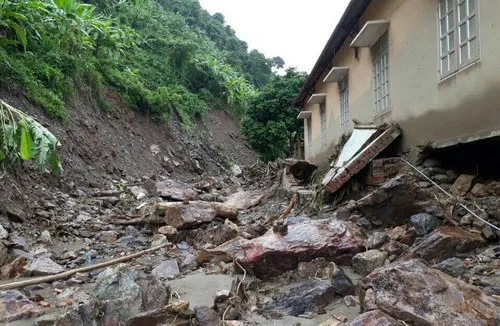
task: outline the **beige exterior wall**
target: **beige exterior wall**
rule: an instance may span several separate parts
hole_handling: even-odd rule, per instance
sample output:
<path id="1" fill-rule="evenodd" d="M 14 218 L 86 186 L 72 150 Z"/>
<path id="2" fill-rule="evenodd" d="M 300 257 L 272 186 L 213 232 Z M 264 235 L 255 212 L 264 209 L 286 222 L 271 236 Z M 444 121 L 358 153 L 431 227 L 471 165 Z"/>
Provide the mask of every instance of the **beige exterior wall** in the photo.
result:
<path id="1" fill-rule="evenodd" d="M 375 118 L 374 111 L 374 98 L 371 49 L 360 47 L 357 60 L 354 49 L 349 47 L 352 38 L 348 37 L 345 43 L 333 60 L 333 66 L 349 66 L 349 116 L 365 123 L 398 122 L 403 131 L 403 148 L 431 143 L 452 141 L 460 137 L 469 137 L 481 132 L 487 133 L 500 128 L 500 24 L 497 19 L 500 15 L 500 1 L 492 0 L 482 1 L 478 0 L 479 10 L 480 59 L 476 63 L 441 81 L 438 72 L 439 57 L 438 48 L 437 0 L 374 0 L 359 21 L 360 28 L 369 20 L 386 19 L 390 21 L 389 34 L 389 73 L 391 110 Z M 306 139 L 306 158 L 326 167 L 334 145 L 342 134 L 340 130 L 340 103 L 337 83 L 322 83 L 327 70 L 315 87 L 315 93 L 327 93 L 326 103 L 328 130 L 328 147 L 321 147 L 319 105 L 306 105 L 304 109 L 313 111 L 312 120 L 312 145 L 310 150 Z"/>

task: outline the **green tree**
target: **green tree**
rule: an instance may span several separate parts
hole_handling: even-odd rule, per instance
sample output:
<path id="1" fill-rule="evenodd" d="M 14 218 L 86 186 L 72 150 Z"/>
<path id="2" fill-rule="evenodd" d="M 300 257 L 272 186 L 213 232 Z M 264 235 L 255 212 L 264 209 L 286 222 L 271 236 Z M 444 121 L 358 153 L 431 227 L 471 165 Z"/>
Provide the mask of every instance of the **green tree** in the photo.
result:
<path id="1" fill-rule="evenodd" d="M 243 131 L 252 147 L 260 153 L 262 160 L 267 161 L 271 161 L 289 154 L 290 150 L 290 138 L 300 130 L 302 124 L 295 118 L 301 109 L 293 107 L 294 101 L 306 77 L 305 73 L 296 71 L 295 69 L 287 69 L 285 76 L 274 76 L 269 83 L 258 92 L 249 102 L 249 106 L 242 124 Z"/>

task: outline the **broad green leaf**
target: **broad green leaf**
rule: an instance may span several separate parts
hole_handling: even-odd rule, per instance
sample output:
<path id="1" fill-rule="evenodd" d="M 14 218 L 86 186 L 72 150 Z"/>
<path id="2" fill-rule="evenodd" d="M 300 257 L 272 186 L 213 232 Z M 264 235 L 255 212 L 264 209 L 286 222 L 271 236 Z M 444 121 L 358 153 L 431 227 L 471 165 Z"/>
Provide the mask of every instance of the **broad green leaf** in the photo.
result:
<path id="1" fill-rule="evenodd" d="M 27 45 L 27 40 L 26 31 L 18 24 L 14 21 L 10 20 L 6 20 L 7 24 L 12 27 L 15 31 L 22 44 L 25 51 L 26 51 Z"/>
<path id="2" fill-rule="evenodd" d="M 23 124 L 21 127 L 21 138 L 20 151 L 20 155 L 23 160 L 26 160 L 34 158 L 34 154 L 33 151 L 34 147 L 33 140 L 29 131 Z"/>

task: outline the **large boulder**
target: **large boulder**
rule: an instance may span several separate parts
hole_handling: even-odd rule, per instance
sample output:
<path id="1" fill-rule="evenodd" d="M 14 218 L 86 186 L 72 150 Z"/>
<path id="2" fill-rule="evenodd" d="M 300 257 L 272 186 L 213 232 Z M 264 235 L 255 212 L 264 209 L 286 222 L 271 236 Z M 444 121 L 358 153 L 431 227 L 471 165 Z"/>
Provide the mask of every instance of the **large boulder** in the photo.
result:
<path id="1" fill-rule="evenodd" d="M 354 223 L 325 219 L 323 220 L 306 220 L 293 224 L 288 225 L 288 229 L 285 235 L 277 234 L 272 231 L 251 240 L 246 240 L 238 237 L 213 249 L 209 249 L 200 252 L 197 259 L 199 263 L 205 263 L 215 259 L 230 262 L 235 259 L 248 271 L 252 272 L 261 279 L 277 276 L 287 271 L 296 269 L 299 262 L 309 261 L 316 258 L 323 257 L 341 264 L 349 264 L 353 256 L 363 250 L 364 244 L 361 230 Z"/>
<path id="2" fill-rule="evenodd" d="M 496 325 L 500 320 L 500 301 L 488 295 L 482 290 L 427 266 L 420 260 L 410 260 L 392 264 L 374 271 L 363 280 L 361 284 L 366 292 L 364 306 L 368 309 L 380 309 L 396 319 L 415 325 Z"/>
<path id="3" fill-rule="evenodd" d="M 393 318 L 380 310 L 373 310 L 362 314 L 346 325 L 349 326 L 404 326 L 404 324 Z"/>
<path id="4" fill-rule="evenodd" d="M 178 264 L 176 260 L 166 260 L 161 263 L 152 270 L 151 273 L 154 277 L 161 278 L 172 279 L 180 275 L 180 272 Z"/>
<path id="5" fill-rule="evenodd" d="M 158 203 L 156 207 L 159 214 L 165 216 L 165 223 L 179 230 L 196 226 L 213 221 L 217 217 L 233 220 L 238 216 L 238 209 L 235 207 L 216 202 L 192 201 L 194 202 L 164 202 Z"/>
<path id="6" fill-rule="evenodd" d="M 443 226 L 438 228 L 424 238 L 420 242 L 416 243 L 410 248 L 409 252 L 414 255 L 418 256 L 429 262 L 438 262 L 456 255 L 458 253 L 463 253 L 469 251 L 478 247 L 484 243 L 484 239 L 478 234 L 469 232 L 453 226 Z"/>
<path id="7" fill-rule="evenodd" d="M 335 290 L 329 283 L 316 279 L 311 279 L 291 289 L 282 295 L 274 302 L 273 302 L 264 308 L 264 312 L 269 311 L 273 311 L 297 317 L 308 312 L 313 312 L 319 308 L 324 308 L 334 300 L 335 296 Z"/>
<path id="8" fill-rule="evenodd" d="M 357 273 L 363 276 L 367 275 L 377 268 L 383 266 L 385 261 L 388 257 L 387 252 L 374 249 L 375 250 L 370 250 L 366 252 L 359 253 L 354 256 L 352 260 L 352 265 Z"/>
<path id="9" fill-rule="evenodd" d="M 191 186 L 183 182 L 170 179 L 165 179 L 167 180 L 160 181 L 156 183 L 157 194 L 164 199 L 176 201 L 195 200 L 198 198 L 198 194 L 196 190 Z"/>
<path id="10" fill-rule="evenodd" d="M 17 290 L 10 290 L 6 291 L 0 292 L 0 323 L 8 323 L 16 320 L 34 317 L 41 315 L 43 312 L 42 308 L 31 301 L 27 298 L 24 294 Z"/>
<path id="11" fill-rule="evenodd" d="M 99 275 L 95 286 L 92 293 L 98 300 L 103 314 L 102 321 L 102 325 L 109 326 L 116 326 L 125 324 L 134 317 L 139 315 L 144 312 L 163 308 L 168 303 L 170 295 L 170 289 L 164 283 L 152 276 L 141 273 L 130 269 L 124 265 L 119 265 L 116 267 L 107 269 Z"/>
<path id="12" fill-rule="evenodd" d="M 33 276 L 37 276 L 52 275 L 61 273 L 65 271 L 65 268 L 60 265 L 56 263 L 48 257 L 39 257 L 30 262 L 25 268 L 26 274 Z"/>
<path id="13" fill-rule="evenodd" d="M 262 201 L 265 196 L 264 192 L 260 191 L 254 191 L 250 192 L 244 191 L 238 191 L 227 198 L 224 204 L 235 207 L 241 210 L 246 210 L 253 207 L 260 205 Z"/>
<path id="14" fill-rule="evenodd" d="M 372 220 L 388 225 L 401 225 L 407 223 L 407 217 L 422 212 L 429 212 L 433 208 L 426 202 L 429 198 L 429 194 L 419 188 L 413 178 L 407 175 L 400 175 L 388 181 L 383 185 L 371 193 L 356 202 L 356 206 L 364 215 Z"/>

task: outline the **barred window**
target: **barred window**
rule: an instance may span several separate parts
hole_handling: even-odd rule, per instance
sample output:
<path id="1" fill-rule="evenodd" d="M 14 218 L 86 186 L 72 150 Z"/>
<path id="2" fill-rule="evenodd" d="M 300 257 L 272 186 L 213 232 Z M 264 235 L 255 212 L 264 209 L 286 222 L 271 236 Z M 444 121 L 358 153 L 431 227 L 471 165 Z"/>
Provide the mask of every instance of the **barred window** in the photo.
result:
<path id="1" fill-rule="evenodd" d="M 326 101 L 323 101 L 320 105 L 320 117 L 321 137 L 321 141 L 322 147 L 326 147 L 327 143 L 327 127 L 326 108 Z"/>
<path id="2" fill-rule="evenodd" d="M 389 43 L 388 39 L 388 35 L 386 32 L 372 48 L 373 70 L 374 81 L 375 115 L 381 114 L 390 108 L 389 87 L 389 58 L 388 47 Z"/>
<path id="3" fill-rule="evenodd" d="M 439 51 L 440 55 L 439 68 L 440 77 L 443 78 L 454 73 L 460 69 L 479 59 L 479 41 L 478 34 L 479 30 L 477 8 L 478 3 L 477 0 L 439 0 L 438 4 L 439 30 Z"/>
<path id="4" fill-rule="evenodd" d="M 339 85 L 340 109 L 340 117 L 341 129 L 342 133 L 349 131 L 349 96 L 348 79 L 348 75 L 347 75 L 339 81 Z"/>

